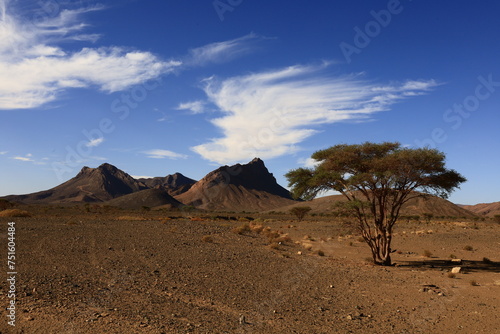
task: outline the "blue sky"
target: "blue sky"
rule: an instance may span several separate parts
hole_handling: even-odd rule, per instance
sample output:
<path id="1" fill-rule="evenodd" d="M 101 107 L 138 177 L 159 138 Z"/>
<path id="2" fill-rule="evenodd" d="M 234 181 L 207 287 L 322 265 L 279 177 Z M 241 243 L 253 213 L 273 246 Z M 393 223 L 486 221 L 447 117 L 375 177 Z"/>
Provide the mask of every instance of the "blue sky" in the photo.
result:
<path id="1" fill-rule="evenodd" d="M 470 1 L 288 1 L 234 0 L 198 1 L 122 0 L 118 1 L 0 0 L 0 195 L 29 193 L 51 188 L 76 175 L 83 166 L 96 167 L 106 161 L 134 176 L 162 176 L 179 172 L 196 180 L 223 164 L 245 163 L 256 157 L 262 158 L 279 183 L 286 186 L 285 173 L 293 168 L 310 165 L 309 157 L 314 151 L 342 143 L 397 141 L 410 147 L 432 146 L 446 153 L 448 166 L 462 173 L 469 180 L 449 198 L 456 203 L 471 204 L 500 201 L 499 155 L 500 57 L 500 3 L 493 1 L 474 3 Z"/>

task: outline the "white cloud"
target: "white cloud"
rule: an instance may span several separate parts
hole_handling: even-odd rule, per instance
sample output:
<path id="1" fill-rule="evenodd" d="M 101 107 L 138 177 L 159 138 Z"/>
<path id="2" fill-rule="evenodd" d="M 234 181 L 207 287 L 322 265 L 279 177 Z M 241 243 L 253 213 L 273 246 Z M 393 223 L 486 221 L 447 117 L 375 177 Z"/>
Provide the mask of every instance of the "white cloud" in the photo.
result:
<path id="1" fill-rule="evenodd" d="M 205 110 L 205 106 L 206 102 L 198 100 L 199 101 L 195 101 L 182 103 L 178 104 L 180 105 L 175 109 L 180 110 L 188 110 L 193 114 L 199 114 L 204 112 Z"/>
<path id="2" fill-rule="evenodd" d="M 17 157 L 13 157 L 12 159 L 26 162 L 34 162 L 34 160 L 27 156 L 26 157 L 16 156 Z"/>
<path id="3" fill-rule="evenodd" d="M 166 158 L 175 160 L 178 159 L 184 159 L 188 158 L 188 156 L 183 154 L 176 153 L 168 150 L 158 149 L 153 149 L 146 151 L 142 152 L 142 153 L 146 154 L 148 158 L 161 159 L 162 159 Z"/>
<path id="4" fill-rule="evenodd" d="M 304 167 L 309 168 L 313 168 L 317 167 L 320 163 L 320 162 L 316 160 L 309 157 L 310 158 L 300 159 L 299 158 L 298 163 Z"/>
<path id="5" fill-rule="evenodd" d="M 95 139 L 94 139 L 90 141 L 85 145 L 88 147 L 94 147 L 98 146 L 104 142 L 104 137 L 100 137 Z"/>
<path id="6" fill-rule="evenodd" d="M 8 151 L 2 151 L 1 150 L 0 155 L 4 155 L 8 153 Z"/>
<path id="7" fill-rule="evenodd" d="M 220 42 L 211 43 L 201 47 L 191 49 L 184 63 L 188 65 L 198 66 L 202 66 L 208 63 L 219 63 L 231 60 L 237 57 L 252 52 L 255 48 L 252 44 L 264 38 L 252 33 L 232 40 Z"/>
<path id="8" fill-rule="evenodd" d="M 258 73 L 230 78 L 220 81 L 214 78 L 205 81 L 204 90 L 210 102 L 217 106 L 224 116 L 210 120 L 224 135 L 192 148 L 196 152 L 206 159 L 221 164 L 245 161 L 254 157 L 271 158 L 298 151 L 297 145 L 317 132 L 318 125 L 351 120 L 366 120 L 373 113 L 389 109 L 390 105 L 404 98 L 410 93 L 421 93 L 429 90 L 437 85 L 435 81 L 411 81 L 397 85 L 377 85 L 363 81 L 354 75 L 341 77 L 326 76 L 321 73 L 329 64 L 321 66 L 294 66 L 278 70 Z"/>
<path id="9" fill-rule="evenodd" d="M 153 178 L 155 177 L 149 176 L 145 176 L 131 175 L 133 178 L 137 180 L 138 179 L 148 179 Z"/>
<path id="10" fill-rule="evenodd" d="M 55 100 L 63 90 L 70 88 L 83 88 L 96 87 L 102 91 L 109 93 L 122 90 L 169 72 L 181 65 L 179 61 L 164 61 L 149 52 L 140 51 L 118 47 L 85 48 L 75 51 L 67 51 L 56 45 L 61 42 L 69 40 L 78 41 L 95 41 L 99 36 L 95 34 L 84 34 L 80 32 L 88 26 L 82 22 L 82 15 L 89 12 L 103 9 L 99 7 L 71 10 L 61 10 L 57 16 L 43 19 L 35 24 L 24 21 L 13 13 L 9 1 L 0 0 L 0 61 L 0 78 L 10 78 L 0 81 L 0 109 L 13 109 L 34 108 Z"/>

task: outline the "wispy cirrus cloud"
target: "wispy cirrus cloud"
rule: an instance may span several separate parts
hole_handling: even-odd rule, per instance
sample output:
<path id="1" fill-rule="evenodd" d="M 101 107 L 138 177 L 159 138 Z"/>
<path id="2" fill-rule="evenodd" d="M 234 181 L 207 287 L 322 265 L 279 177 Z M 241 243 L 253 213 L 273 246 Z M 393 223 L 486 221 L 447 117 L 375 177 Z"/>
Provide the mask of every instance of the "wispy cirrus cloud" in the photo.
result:
<path id="1" fill-rule="evenodd" d="M 110 93 L 122 90 L 169 72 L 180 66 L 182 62 L 173 60 L 165 61 L 149 52 L 114 46 L 94 48 L 88 47 L 76 51 L 63 49 L 59 44 L 64 41 L 80 41 L 93 42 L 99 38 L 99 34 L 86 34 L 81 32 L 88 27 L 82 20 L 83 15 L 93 11 L 103 10 L 102 6 L 60 11 L 58 15 L 41 19 L 35 23 L 27 21 L 15 13 L 15 4 L 7 0 L 0 0 L 0 78 L 10 78 L 0 81 L 0 109 L 22 109 L 39 107 L 57 99 L 65 89 L 97 87 L 99 90 Z"/>
<path id="2" fill-rule="evenodd" d="M 188 102 L 184 103 L 180 103 L 176 109 L 177 110 L 186 110 L 193 114 L 200 114 L 204 112 L 206 103 L 205 101 L 198 100 L 196 101 Z"/>
<path id="3" fill-rule="evenodd" d="M 184 61 L 184 64 L 192 66 L 202 66 L 211 63 L 220 63 L 229 61 L 235 58 L 249 53 L 255 51 L 255 44 L 265 38 L 253 33 L 251 33 L 244 36 L 230 40 L 212 43 L 200 47 L 194 48 L 189 51 L 188 55 Z"/>
<path id="4" fill-rule="evenodd" d="M 24 156 L 18 156 L 12 157 L 12 159 L 25 162 L 34 162 L 32 154 L 28 154 Z"/>
<path id="5" fill-rule="evenodd" d="M 318 132 L 317 126 L 336 122 L 369 119 L 372 114 L 389 109 L 391 105 L 413 94 L 423 94 L 439 84 L 433 80 L 409 81 L 398 84 L 383 85 L 370 83 L 361 79 L 359 75 L 340 76 L 327 76 L 323 72 L 329 64 L 318 66 L 294 66 L 281 69 L 218 80 L 214 78 L 205 81 L 204 90 L 210 102 L 214 104 L 224 116 L 210 120 L 224 135 L 213 139 L 205 143 L 191 149 L 208 160 L 221 164 L 245 161 L 256 156 L 263 158 L 272 158 L 297 151 L 299 143 Z"/>
<path id="6" fill-rule="evenodd" d="M 186 155 L 177 153 L 169 150 L 159 149 L 154 149 L 150 150 L 141 152 L 146 155 L 148 158 L 159 159 L 164 159 L 166 158 L 174 160 L 179 159 L 186 159 L 189 157 Z"/>
<path id="7" fill-rule="evenodd" d="M 93 139 L 89 141 L 86 145 L 88 147 L 96 147 L 103 143 L 104 141 L 104 137 L 98 137 L 100 138 Z"/>

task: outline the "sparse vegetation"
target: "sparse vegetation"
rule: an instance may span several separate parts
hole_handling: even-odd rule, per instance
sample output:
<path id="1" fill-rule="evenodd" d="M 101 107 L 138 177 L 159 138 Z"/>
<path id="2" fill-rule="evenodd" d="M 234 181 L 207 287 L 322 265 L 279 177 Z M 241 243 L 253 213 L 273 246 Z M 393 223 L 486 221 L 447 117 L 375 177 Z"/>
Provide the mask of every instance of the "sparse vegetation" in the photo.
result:
<path id="1" fill-rule="evenodd" d="M 470 245 L 465 245 L 463 249 L 467 251 L 472 251 L 475 249 Z"/>
<path id="2" fill-rule="evenodd" d="M 297 217 L 298 221 L 302 221 L 305 216 L 306 216 L 308 212 L 312 210 L 311 207 L 307 206 L 298 206 L 296 207 L 292 207 L 294 208 L 290 209 L 290 213 L 291 213 Z"/>
<path id="3" fill-rule="evenodd" d="M 0 217 L 31 217 L 31 215 L 28 211 L 24 210 L 16 209 L 5 209 L 7 210 L 0 211 Z"/>

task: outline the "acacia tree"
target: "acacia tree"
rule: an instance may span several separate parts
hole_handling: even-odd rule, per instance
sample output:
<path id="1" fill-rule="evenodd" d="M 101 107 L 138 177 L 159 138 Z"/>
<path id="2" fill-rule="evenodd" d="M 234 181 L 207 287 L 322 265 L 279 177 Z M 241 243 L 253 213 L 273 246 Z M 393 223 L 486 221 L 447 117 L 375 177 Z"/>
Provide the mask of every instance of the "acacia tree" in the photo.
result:
<path id="1" fill-rule="evenodd" d="M 311 157 L 318 162 L 315 168 L 301 168 L 289 171 L 286 175 L 293 197 L 311 201 L 320 192 L 331 190 L 339 191 L 347 200 L 343 207 L 356 217 L 357 227 L 371 250 L 374 263 L 382 265 L 391 265 L 391 245 L 394 225 L 398 219 L 402 205 L 416 197 L 434 195 L 445 198 L 466 179 L 456 171 L 445 168 L 445 154 L 437 150 L 428 148 L 404 148 L 398 143 L 387 142 L 379 144 L 367 142 L 360 145 L 337 145 L 327 149 L 315 152 Z"/>

